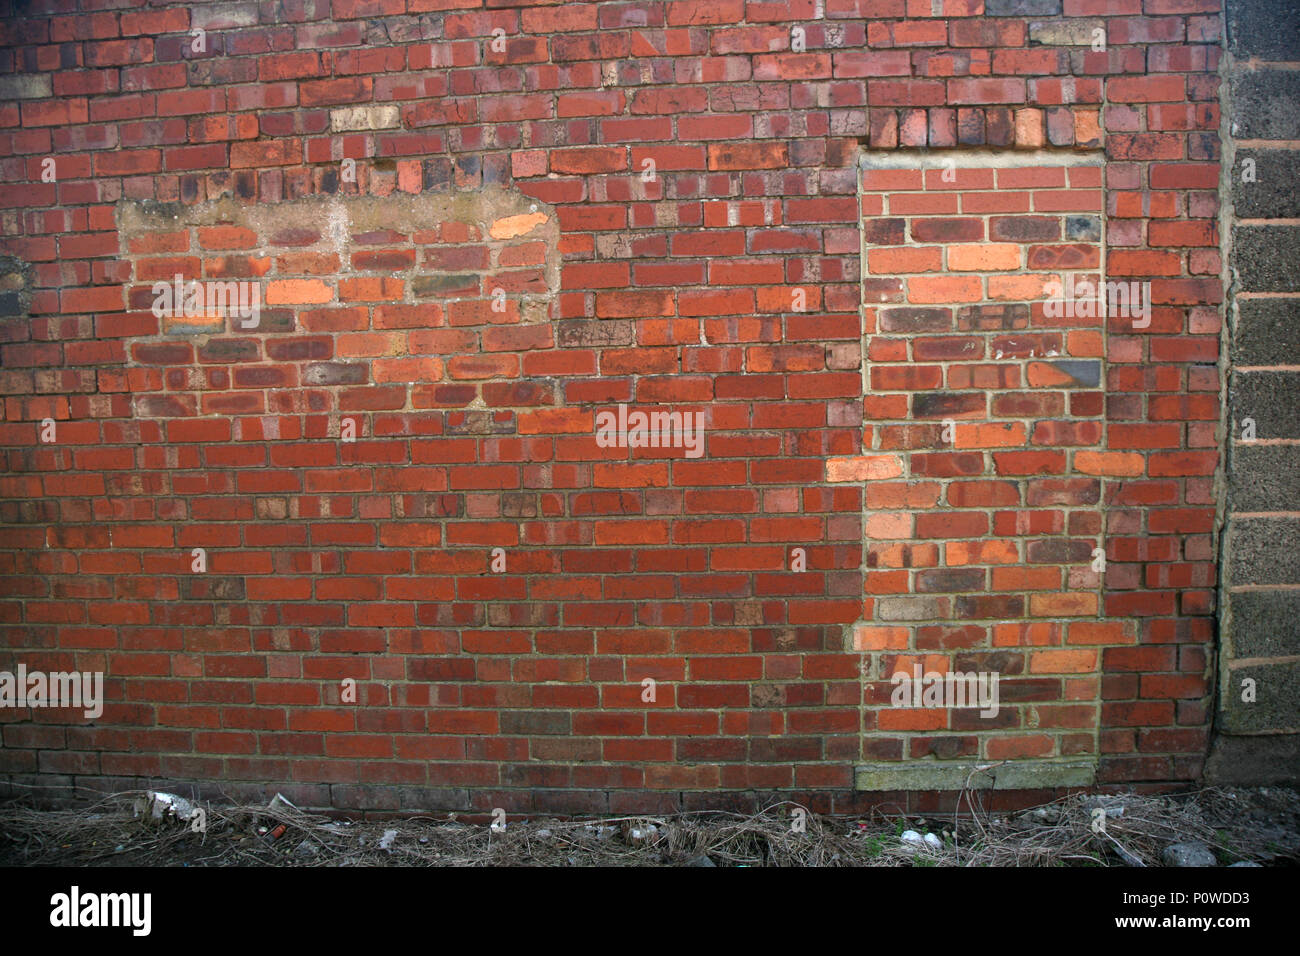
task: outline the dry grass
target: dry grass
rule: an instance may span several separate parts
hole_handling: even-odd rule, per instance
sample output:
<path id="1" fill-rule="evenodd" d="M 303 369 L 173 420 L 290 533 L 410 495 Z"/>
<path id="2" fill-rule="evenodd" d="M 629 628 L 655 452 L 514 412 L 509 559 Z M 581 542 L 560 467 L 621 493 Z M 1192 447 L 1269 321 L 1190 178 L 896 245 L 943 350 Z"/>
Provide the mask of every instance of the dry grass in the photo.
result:
<path id="1" fill-rule="evenodd" d="M 194 832 L 189 824 L 168 815 L 157 821 L 147 812 L 145 791 L 117 793 L 76 809 L 44 810 L 16 803 L 0 807 L 0 863 L 15 865 L 114 866 L 126 865 L 267 866 L 655 866 L 684 864 L 730 866 L 1159 866 L 1161 848 L 1174 841 L 1199 840 L 1212 848 L 1223 863 L 1244 859 L 1292 863 L 1300 843 L 1296 830 L 1297 795 L 1293 791 L 1213 790 L 1170 796 L 1073 796 L 1033 810 L 1009 815 L 983 813 L 974 798 L 955 818 L 925 820 L 877 815 L 870 819 L 819 817 L 792 803 L 778 803 L 754 815 L 719 812 L 581 820 L 511 819 L 503 830 L 446 819 L 411 817 L 398 820 L 345 822 L 300 810 L 278 799 L 269 807 L 205 804 L 206 832 Z M 942 836 L 941 849 L 905 842 L 899 837 L 905 827 Z M 1093 832 L 1093 809 L 1100 803 L 1112 812 L 1122 804 L 1122 816 L 1108 815 L 1104 833 Z M 1259 806 L 1268 806 L 1287 826 L 1258 825 Z"/>

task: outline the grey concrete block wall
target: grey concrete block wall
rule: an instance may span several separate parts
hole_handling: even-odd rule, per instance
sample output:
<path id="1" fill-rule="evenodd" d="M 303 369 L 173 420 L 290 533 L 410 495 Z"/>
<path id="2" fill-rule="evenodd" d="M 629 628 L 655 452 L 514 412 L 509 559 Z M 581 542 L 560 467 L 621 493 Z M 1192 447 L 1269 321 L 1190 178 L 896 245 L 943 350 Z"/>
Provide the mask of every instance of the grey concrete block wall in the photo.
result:
<path id="1" fill-rule="evenodd" d="M 1229 132 L 1235 140 L 1289 141 L 1300 138 L 1300 74 L 1290 71 L 1263 69 L 1255 71 L 1247 70 L 1234 71 L 1228 83 L 1235 109 L 1229 115 Z"/>
<path id="2" fill-rule="evenodd" d="M 1234 57 L 1246 59 L 1253 57 L 1266 61 L 1284 62 L 1293 59 L 1300 40 L 1300 6 L 1293 0 L 1229 0 L 1226 6 L 1227 49 Z"/>
<path id="3" fill-rule="evenodd" d="M 1300 152 L 1288 149 L 1266 149 L 1238 147 L 1231 180 L 1231 194 L 1235 217 L 1247 219 L 1289 219 L 1300 218 L 1300 193 L 1294 186 L 1300 179 Z"/>
<path id="4" fill-rule="evenodd" d="M 1237 299 L 1234 328 L 1230 341 L 1230 364 L 1234 367 L 1284 365 L 1300 365 L 1300 297 Z"/>
<path id="5" fill-rule="evenodd" d="M 1251 221 L 1240 215 L 1238 223 L 1234 223 L 1230 261 L 1240 292 L 1300 292 L 1300 227 L 1287 225 L 1248 225 L 1240 220 Z"/>
<path id="6" fill-rule="evenodd" d="M 1226 131 L 1222 194 L 1227 205 L 1222 233 L 1228 270 L 1228 393 L 1220 595 L 1220 645 L 1218 713 L 1206 776 L 1209 783 L 1275 783 L 1300 781 L 1300 524 L 1300 286 L 1300 192 L 1300 71 L 1300 8 L 1294 0 L 1226 0 L 1227 76 L 1222 91 Z"/>
<path id="7" fill-rule="evenodd" d="M 1230 413 L 1233 424 L 1233 439 L 1246 445 L 1261 441 L 1293 440 L 1300 435 L 1300 372 L 1282 369 L 1247 366 L 1233 369 L 1229 381 Z M 1250 421 L 1254 423 L 1253 439 L 1247 436 Z"/>
<path id="8" fill-rule="evenodd" d="M 1300 446 L 1278 444 L 1244 443 L 1233 450 L 1228 471 L 1227 496 L 1237 510 L 1244 513 L 1273 512 L 1285 512 L 1300 501 Z"/>

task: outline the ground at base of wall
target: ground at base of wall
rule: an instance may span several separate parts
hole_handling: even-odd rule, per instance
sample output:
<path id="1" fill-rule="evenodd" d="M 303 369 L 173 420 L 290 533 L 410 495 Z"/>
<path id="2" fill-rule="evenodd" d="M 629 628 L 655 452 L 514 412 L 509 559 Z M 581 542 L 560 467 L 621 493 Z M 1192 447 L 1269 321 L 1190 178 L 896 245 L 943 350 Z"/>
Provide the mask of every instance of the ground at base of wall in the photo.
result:
<path id="1" fill-rule="evenodd" d="M 192 804 L 176 796 L 147 791 L 116 794 L 88 807 L 45 811 L 12 803 L 0 807 L 0 866 L 665 866 L 1097 866 L 1294 866 L 1300 863 L 1300 791 L 1283 788 L 1217 788 L 1175 795 L 1079 794 L 1016 813 L 987 813 L 976 803 L 955 817 L 822 817 L 788 801 L 753 815 L 719 812 L 576 820 L 520 819 L 471 823 L 454 817 L 349 821 L 303 812 L 278 797 L 267 806 Z"/>

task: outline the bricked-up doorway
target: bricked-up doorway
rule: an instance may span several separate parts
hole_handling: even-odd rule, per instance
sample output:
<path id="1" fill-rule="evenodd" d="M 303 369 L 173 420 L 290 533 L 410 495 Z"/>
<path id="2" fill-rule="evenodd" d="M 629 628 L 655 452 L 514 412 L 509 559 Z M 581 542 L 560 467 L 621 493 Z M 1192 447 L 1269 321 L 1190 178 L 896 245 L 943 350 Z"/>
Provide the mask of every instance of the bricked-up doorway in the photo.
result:
<path id="1" fill-rule="evenodd" d="M 1082 281 L 1096 286 L 1105 275 L 1103 165 L 1099 154 L 986 151 L 867 154 L 861 162 L 864 394 L 863 457 L 856 476 L 864 481 L 864 619 L 852 632 L 852 648 L 862 654 L 863 738 L 857 785 L 864 789 L 961 789 L 976 764 L 1016 760 L 978 783 L 1002 788 L 1088 784 L 1094 776 L 1098 750 L 1102 645 L 1132 643 L 1134 629 L 1102 617 L 1104 386 L 1106 320 L 1093 303 L 1067 301 Z M 997 712 L 891 704 L 894 673 L 916 674 L 979 673 L 999 676 Z"/>

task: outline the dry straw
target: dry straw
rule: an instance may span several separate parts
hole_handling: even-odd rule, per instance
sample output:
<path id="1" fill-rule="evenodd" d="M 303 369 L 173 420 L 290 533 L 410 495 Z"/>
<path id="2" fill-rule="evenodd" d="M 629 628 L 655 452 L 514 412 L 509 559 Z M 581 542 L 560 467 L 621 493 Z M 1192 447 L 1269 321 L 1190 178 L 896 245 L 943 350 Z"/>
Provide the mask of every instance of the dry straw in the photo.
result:
<path id="1" fill-rule="evenodd" d="M 206 814 L 206 833 L 168 814 L 155 821 L 147 811 L 147 791 L 120 792 L 74 808 L 38 809 L 31 797 L 0 806 L 0 864 L 16 865 L 531 866 L 1080 866 L 1159 866 L 1161 849 L 1174 841 L 1201 840 L 1224 862 L 1277 856 L 1276 837 L 1243 820 L 1253 792 L 1213 789 L 1172 796 L 1073 796 L 1015 815 L 982 812 L 976 799 L 965 802 L 963 812 L 945 819 L 873 815 L 870 819 L 818 816 L 791 802 L 776 803 L 753 815 L 717 811 L 577 820 L 510 818 L 504 829 L 448 818 L 412 817 L 347 821 L 300 810 L 280 798 L 265 806 L 195 802 Z M 905 829 L 936 833 L 942 848 L 901 839 Z M 1095 832 L 1096 808 L 1107 810 L 1104 832 Z"/>

